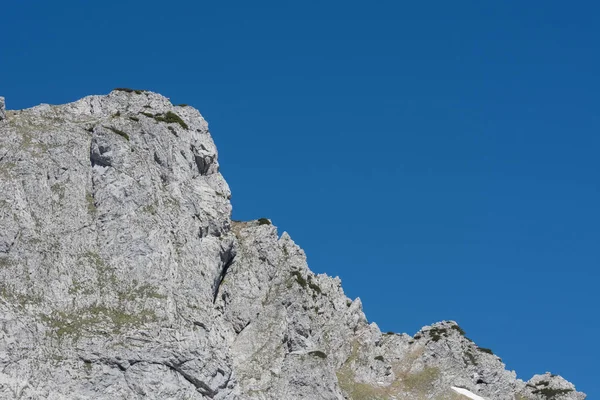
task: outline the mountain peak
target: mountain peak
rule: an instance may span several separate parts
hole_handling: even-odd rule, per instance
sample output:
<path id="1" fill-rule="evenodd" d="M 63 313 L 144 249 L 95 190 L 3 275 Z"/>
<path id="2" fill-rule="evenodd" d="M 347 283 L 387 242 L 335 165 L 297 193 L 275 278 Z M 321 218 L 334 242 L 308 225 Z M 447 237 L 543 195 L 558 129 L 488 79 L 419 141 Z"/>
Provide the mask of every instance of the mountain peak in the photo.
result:
<path id="1" fill-rule="evenodd" d="M 347 299 L 339 279 L 313 273 L 308 267 L 304 252 L 285 232 L 280 236 L 268 217 L 247 222 L 231 221 L 230 189 L 219 171 L 218 154 L 204 118 L 193 107 L 173 105 L 165 96 L 143 90 L 117 89 L 105 96 L 90 96 L 65 105 L 44 105 L 5 114 L 0 97 L 0 183 L 0 398 L 63 399 L 97 398 L 250 399 L 459 399 L 458 387 L 484 399 L 582 400 L 586 397 L 563 378 L 548 374 L 536 376 L 525 384 L 490 351 L 473 343 L 455 321 L 445 321 L 425 327 L 413 336 L 382 332 L 365 318 L 360 299 Z"/>

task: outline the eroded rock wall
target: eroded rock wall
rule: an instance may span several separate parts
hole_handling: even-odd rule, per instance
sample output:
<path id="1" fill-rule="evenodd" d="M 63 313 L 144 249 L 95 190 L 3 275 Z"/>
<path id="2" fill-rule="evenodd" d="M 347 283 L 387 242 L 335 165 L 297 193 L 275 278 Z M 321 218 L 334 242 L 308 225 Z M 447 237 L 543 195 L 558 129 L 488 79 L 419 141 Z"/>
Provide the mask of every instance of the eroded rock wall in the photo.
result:
<path id="1" fill-rule="evenodd" d="M 106 96 L 90 96 L 63 106 L 42 105 L 26 110 L 5 112 L 0 106 L 0 398 L 56 399 L 460 399 L 450 386 L 460 386 L 488 399 L 585 399 L 569 382 L 552 374 L 540 375 L 525 384 L 494 355 L 470 342 L 456 323 L 449 321 L 427 326 L 413 337 L 403 334 L 382 334 L 376 324 L 367 322 L 359 299 L 351 300 L 344 295 L 339 279 L 310 272 L 304 253 L 285 232 L 280 237 L 269 221 L 231 222 L 230 190 L 219 172 L 216 149 L 202 115 L 192 107 L 172 105 L 167 98 L 147 91 L 117 90 Z"/>

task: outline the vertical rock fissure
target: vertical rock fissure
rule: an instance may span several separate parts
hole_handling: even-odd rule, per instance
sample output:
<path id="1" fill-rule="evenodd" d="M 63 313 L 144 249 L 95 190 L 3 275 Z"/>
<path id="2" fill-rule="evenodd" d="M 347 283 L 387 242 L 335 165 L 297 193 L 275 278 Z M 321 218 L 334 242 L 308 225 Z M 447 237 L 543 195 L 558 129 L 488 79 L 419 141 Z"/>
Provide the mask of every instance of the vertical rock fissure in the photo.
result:
<path id="1" fill-rule="evenodd" d="M 214 290 L 213 297 L 213 304 L 215 304 L 218 296 L 219 290 L 228 270 L 232 264 L 235 258 L 235 251 L 233 246 L 222 253 L 221 257 L 223 266 L 221 272 Z"/>

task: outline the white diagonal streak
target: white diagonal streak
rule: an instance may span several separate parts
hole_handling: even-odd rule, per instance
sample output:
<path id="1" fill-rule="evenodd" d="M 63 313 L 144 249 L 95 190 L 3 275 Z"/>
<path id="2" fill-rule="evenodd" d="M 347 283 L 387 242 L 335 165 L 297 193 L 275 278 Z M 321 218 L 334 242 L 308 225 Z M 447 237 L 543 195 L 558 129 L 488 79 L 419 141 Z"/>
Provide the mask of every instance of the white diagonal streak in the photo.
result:
<path id="1" fill-rule="evenodd" d="M 463 395 L 471 399 L 476 400 L 486 400 L 486 399 L 482 397 L 477 395 L 466 389 L 457 387 L 451 386 L 451 389 L 458 393 Z"/>

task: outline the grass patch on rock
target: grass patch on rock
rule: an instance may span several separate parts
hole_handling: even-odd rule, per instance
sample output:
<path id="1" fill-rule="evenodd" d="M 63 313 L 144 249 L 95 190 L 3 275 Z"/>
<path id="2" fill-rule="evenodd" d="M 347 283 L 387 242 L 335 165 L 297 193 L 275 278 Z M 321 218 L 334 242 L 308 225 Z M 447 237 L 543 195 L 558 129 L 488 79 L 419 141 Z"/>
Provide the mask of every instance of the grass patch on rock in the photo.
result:
<path id="1" fill-rule="evenodd" d="M 153 114 L 145 112 L 141 112 L 141 114 L 148 117 L 153 119 L 158 122 L 164 122 L 168 124 L 171 123 L 177 123 L 183 128 L 187 130 L 189 129 L 189 126 L 176 114 L 170 111 L 169 111 L 164 114 L 161 113 L 157 114 Z"/>
<path id="2" fill-rule="evenodd" d="M 451 329 L 456 330 L 460 335 L 465 336 L 466 334 L 466 332 L 457 324 L 451 326 Z"/>
<path id="3" fill-rule="evenodd" d="M 406 366 L 401 366 L 397 364 L 391 364 L 397 376 L 395 381 L 388 385 L 371 384 L 363 382 L 357 381 L 355 371 L 357 365 L 364 365 L 367 363 L 366 354 L 361 354 L 360 346 L 356 341 L 353 345 L 352 352 L 347 360 L 336 373 L 340 387 L 349 400 L 388 400 L 398 398 L 411 398 L 420 399 L 431 398 L 428 396 L 440 376 L 440 372 L 438 368 L 432 367 L 426 367 L 421 371 L 414 373 L 410 373 L 405 370 Z M 377 356 L 376 360 L 383 361 L 383 356 Z"/>
<path id="4" fill-rule="evenodd" d="M 482 347 L 478 347 L 477 349 L 482 352 L 485 353 L 492 355 L 494 355 L 493 351 L 491 349 Z"/>
<path id="5" fill-rule="evenodd" d="M 114 91 L 122 91 L 128 93 L 130 93 L 141 94 L 145 92 L 145 90 L 139 90 L 128 88 L 115 88 Z"/>
<path id="6" fill-rule="evenodd" d="M 55 312 L 50 315 L 42 315 L 41 318 L 58 338 L 62 339 L 68 336 L 76 340 L 88 333 L 92 334 L 102 332 L 120 333 L 127 327 L 136 327 L 156 320 L 156 316 L 152 310 L 143 310 L 138 313 L 130 313 L 120 309 L 96 305 L 72 312 Z"/>
<path id="7" fill-rule="evenodd" d="M 432 389 L 434 382 L 440 377 L 440 372 L 438 368 L 432 367 L 425 367 L 422 371 L 413 374 L 409 374 L 405 377 L 403 381 L 405 386 L 408 390 L 427 393 Z"/>
<path id="8" fill-rule="evenodd" d="M 105 126 L 105 128 L 123 137 L 124 138 L 128 141 L 130 140 L 129 135 L 125 132 L 116 128 L 107 126 Z"/>
<path id="9" fill-rule="evenodd" d="M 293 271 L 292 270 L 291 275 L 295 277 L 296 281 L 301 287 L 306 288 L 307 284 L 307 282 L 299 271 Z"/>
<path id="10" fill-rule="evenodd" d="M 535 394 L 539 394 L 550 400 L 562 395 L 569 393 L 573 391 L 572 389 L 565 389 L 551 388 L 545 387 L 545 388 L 533 390 L 532 393 Z"/>
<path id="11" fill-rule="evenodd" d="M 323 294 L 323 293 L 319 285 L 314 282 L 312 277 L 310 274 L 308 277 L 308 287 L 314 291 L 316 295 L 317 294 Z"/>
<path id="12" fill-rule="evenodd" d="M 431 338 L 434 342 L 438 342 L 443 337 L 447 337 L 447 330 L 444 328 L 440 328 L 434 327 L 429 330 L 429 334 Z"/>
<path id="13" fill-rule="evenodd" d="M 327 354 L 322 351 L 316 350 L 314 351 L 309 351 L 308 354 L 319 358 L 325 359 L 327 358 Z"/>
<path id="14" fill-rule="evenodd" d="M 119 300 L 133 301 L 137 299 L 146 299 L 150 298 L 159 299 L 166 299 L 167 297 L 159 292 L 159 288 L 148 284 L 144 284 L 131 289 L 126 292 L 119 292 Z"/>
<path id="15" fill-rule="evenodd" d="M 478 364 L 477 361 L 475 357 L 471 351 L 467 350 L 464 353 L 464 354 L 466 358 L 464 360 L 466 365 L 469 365 L 469 363 L 475 366 L 479 365 Z"/>
<path id="16" fill-rule="evenodd" d="M 97 212 L 97 208 L 95 203 L 95 199 L 91 192 L 86 192 L 86 200 L 87 204 L 88 212 L 93 215 L 94 214 Z"/>

